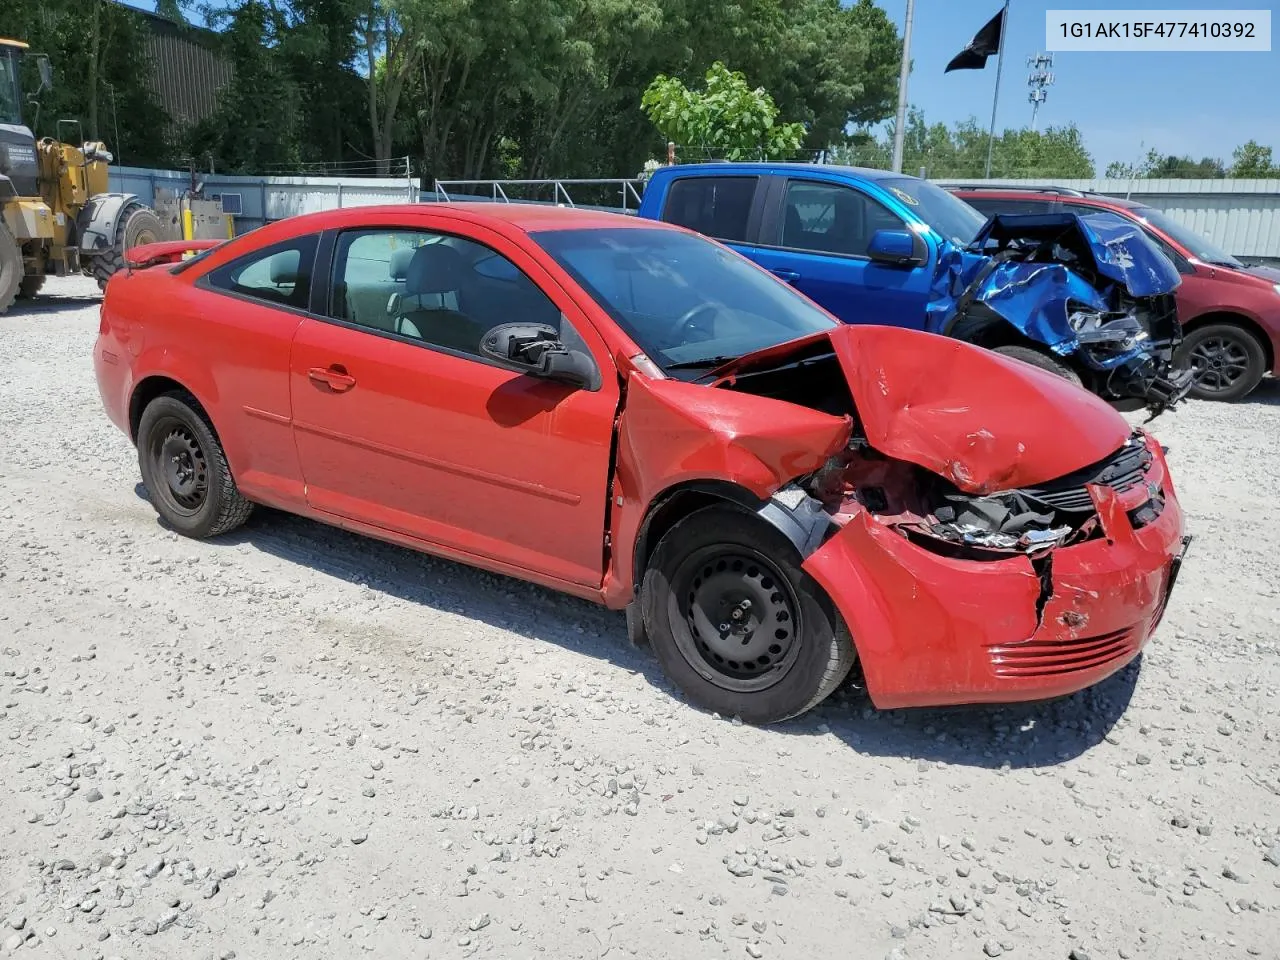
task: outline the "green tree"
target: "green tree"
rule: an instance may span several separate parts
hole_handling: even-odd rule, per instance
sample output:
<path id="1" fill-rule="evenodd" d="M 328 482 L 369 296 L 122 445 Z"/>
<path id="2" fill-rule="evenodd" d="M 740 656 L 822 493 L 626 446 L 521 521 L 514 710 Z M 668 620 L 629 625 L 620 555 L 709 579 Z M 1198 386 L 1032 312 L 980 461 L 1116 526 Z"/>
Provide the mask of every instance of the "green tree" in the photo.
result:
<path id="1" fill-rule="evenodd" d="M 1234 149 L 1229 175 L 1238 178 L 1269 178 L 1280 177 L 1280 169 L 1272 161 L 1272 147 L 1261 145 L 1252 139 Z"/>
<path id="2" fill-rule="evenodd" d="M 641 96 L 641 106 L 665 139 L 718 159 L 785 159 L 795 155 L 804 141 L 805 129 L 802 123 L 778 123 L 778 107 L 763 87 L 751 88 L 743 74 L 729 70 L 723 63 L 715 61 L 706 73 L 704 90 L 691 90 L 678 79 L 659 74 Z"/>
<path id="3" fill-rule="evenodd" d="M 39 112 L 26 104 L 25 119 L 37 136 L 59 136 L 59 120 L 79 120 L 86 138 L 104 140 L 115 154 L 132 164 L 144 165 L 167 162 L 172 155 L 170 120 L 152 91 L 151 67 L 146 48 L 147 34 L 141 16 L 127 6 L 96 0 L 5 0 L 2 32 L 31 44 L 30 53 L 48 55 L 53 70 L 54 88 L 39 95 Z M 28 56 L 22 73 L 27 93 L 35 94 L 39 80 L 34 56 Z M 75 141 L 75 131 L 63 123 L 60 135 Z"/>
<path id="4" fill-rule="evenodd" d="M 1078 128 L 1071 124 L 1063 127 L 1050 127 L 1043 131 L 1008 129 L 997 135 L 993 144 L 991 175 L 998 178 L 1052 177 L 1067 178 L 1091 178 L 1095 167 Z M 928 124 L 921 110 L 914 108 L 909 111 L 904 136 L 903 172 L 914 174 L 923 169 L 933 178 L 982 178 L 988 147 L 988 133 L 973 116 L 949 127 L 942 123 Z M 893 122 L 881 139 L 864 134 L 861 140 L 837 147 L 834 154 L 837 161 L 882 168 L 890 166 Z"/>

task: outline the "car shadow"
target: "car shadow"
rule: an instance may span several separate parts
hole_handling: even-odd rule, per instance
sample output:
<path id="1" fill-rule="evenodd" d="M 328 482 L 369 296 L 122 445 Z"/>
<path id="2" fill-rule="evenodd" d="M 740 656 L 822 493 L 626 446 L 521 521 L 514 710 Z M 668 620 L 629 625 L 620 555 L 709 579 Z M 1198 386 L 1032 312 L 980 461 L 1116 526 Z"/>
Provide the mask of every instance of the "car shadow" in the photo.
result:
<path id="1" fill-rule="evenodd" d="M 31 316 L 58 312 L 68 308 L 79 308 L 102 304 L 102 295 L 48 295 L 41 293 L 34 299 L 16 299 L 5 314 L 9 317 Z"/>
<path id="2" fill-rule="evenodd" d="M 628 643 L 624 614 L 514 578 L 493 574 L 279 511 L 258 506 L 244 527 L 206 543 L 212 547 L 243 545 L 419 606 L 468 618 L 532 639 L 539 639 L 639 674 L 652 686 L 679 701 L 683 695 L 665 678 L 651 652 Z M 984 705 L 930 709 L 875 710 L 853 675 L 815 711 L 767 729 L 783 737 L 835 737 L 858 753 L 982 768 L 1039 768 L 1073 759 L 1100 743 L 1126 710 L 1135 690 L 1141 659 L 1088 690 L 1051 701 L 995 706 Z M 136 484 L 135 495 L 150 502 L 144 484 Z"/>
<path id="3" fill-rule="evenodd" d="M 1252 392 L 1236 403 L 1244 405 L 1280 406 L 1280 377 L 1271 376 L 1263 378 Z"/>

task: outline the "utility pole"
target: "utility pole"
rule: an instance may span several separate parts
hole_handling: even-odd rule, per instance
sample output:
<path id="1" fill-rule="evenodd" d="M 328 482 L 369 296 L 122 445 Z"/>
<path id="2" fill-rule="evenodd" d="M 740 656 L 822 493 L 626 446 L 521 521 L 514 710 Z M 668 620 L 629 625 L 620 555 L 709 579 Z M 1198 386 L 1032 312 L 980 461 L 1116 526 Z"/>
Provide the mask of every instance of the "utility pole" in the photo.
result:
<path id="1" fill-rule="evenodd" d="M 908 95 L 908 83 L 910 68 L 910 52 L 914 7 L 914 0 L 906 0 L 906 7 L 897 109 L 892 161 L 892 171 L 899 174 L 902 170 Z"/>

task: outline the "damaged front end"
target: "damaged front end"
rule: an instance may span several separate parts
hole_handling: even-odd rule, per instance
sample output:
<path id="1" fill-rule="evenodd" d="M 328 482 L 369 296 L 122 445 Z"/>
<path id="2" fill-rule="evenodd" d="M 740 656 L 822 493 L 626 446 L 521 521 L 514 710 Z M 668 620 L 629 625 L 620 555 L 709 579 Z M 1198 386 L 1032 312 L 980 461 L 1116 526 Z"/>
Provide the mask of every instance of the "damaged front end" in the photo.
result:
<path id="1" fill-rule="evenodd" d="M 809 428 L 823 444 L 821 462 L 776 483 L 757 512 L 795 544 L 806 571 L 826 590 L 855 638 L 869 693 L 879 707 L 1024 700 L 1063 695 L 1097 682 L 1135 658 L 1159 621 L 1185 546 L 1182 517 L 1160 445 L 1097 398 L 1030 368 L 1013 371 L 987 351 L 898 328 L 848 327 L 741 359 L 718 372 L 712 393 L 729 392 L 754 406 L 764 398 L 786 401 L 833 425 L 831 433 Z M 766 449 L 748 427 L 741 435 L 713 440 L 729 463 L 735 447 Z"/>
<path id="2" fill-rule="evenodd" d="M 1040 215 L 999 215 L 992 217 L 967 249 L 944 244 L 928 310 L 927 329 L 988 347 L 1009 342 L 1004 324 L 1012 325 L 1018 334 L 1066 359 L 1092 391 L 1120 406 L 1146 406 L 1153 417 L 1182 399 L 1193 384 L 1193 371 L 1174 366 L 1174 350 L 1182 339 L 1173 292 L 1181 282 L 1175 267 L 1135 225 L 1107 213 L 1080 215 L 1063 213 Z"/>

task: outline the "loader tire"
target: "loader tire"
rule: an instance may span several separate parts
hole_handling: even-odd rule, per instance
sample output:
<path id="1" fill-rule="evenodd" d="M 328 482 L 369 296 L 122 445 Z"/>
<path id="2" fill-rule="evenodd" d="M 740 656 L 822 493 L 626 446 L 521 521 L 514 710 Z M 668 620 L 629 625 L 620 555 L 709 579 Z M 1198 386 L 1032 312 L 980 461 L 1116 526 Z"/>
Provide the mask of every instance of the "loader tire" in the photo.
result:
<path id="1" fill-rule="evenodd" d="M 0 221 L 0 314 L 5 313 L 13 303 L 22 284 L 24 273 L 24 262 L 18 242 L 5 224 Z"/>
<path id="2" fill-rule="evenodd" d="M 90 271 L 97 281 L 100 289 L 104 290 L 109 279 L 118 270 L 125 266 L 124 253 L 135 246 L 158 241 L 163 233 L 162 224 L 155 212 L 137 201 L 131 201 L 122 211 L 117 226 L 116 233 L 111 249 L 92 258 Z"/>

